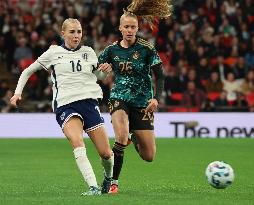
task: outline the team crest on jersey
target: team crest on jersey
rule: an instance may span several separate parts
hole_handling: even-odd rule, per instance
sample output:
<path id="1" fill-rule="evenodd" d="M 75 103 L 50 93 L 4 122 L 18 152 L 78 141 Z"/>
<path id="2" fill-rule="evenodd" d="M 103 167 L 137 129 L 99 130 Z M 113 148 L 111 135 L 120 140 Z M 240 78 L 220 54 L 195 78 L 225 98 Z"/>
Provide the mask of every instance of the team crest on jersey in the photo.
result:
<path id="1" fill-rule="evenodd" d="M 117 57 L 116 55 L 114 58 L 115 61 L 118 61 L 119 59 L 118 55 Z"/>
<path id="2" fill-rule="evenodd" d="M 120 103 L 118 102 L 120 101 L 115 101 L 114 103 L 114 107 L 118 107 Z"/>
<path id="3" fill-rule="evenodd" d="M 83 55 L 82 53 L 82 57 L 86 62 L 88 59 L 88 55 L 89 54 L 85 53 Z"/>
<path id="4" fill-rule="evenodd" d="M 67 113 L 63 112 L 60 117 L 61 120 L 64 120 L 65 116 L 65 114 Z"/>
<path id="5" fill-rule="evenodd" d="M 140 56 L 140 55 L 137 51 L 133 54 L 132 58 L 133 56 L 133 59 L 137 60 Z"/>

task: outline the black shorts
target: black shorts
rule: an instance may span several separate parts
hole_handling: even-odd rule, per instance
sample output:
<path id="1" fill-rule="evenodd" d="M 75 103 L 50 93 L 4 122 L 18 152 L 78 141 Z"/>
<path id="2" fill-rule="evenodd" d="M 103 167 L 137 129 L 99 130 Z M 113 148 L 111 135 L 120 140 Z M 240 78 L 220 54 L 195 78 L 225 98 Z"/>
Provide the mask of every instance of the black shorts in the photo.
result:
<path id="1" fill-rule="evenodd" d="M 109 106 L 110 114 L 112 115 L 115 111 L 120 110 L 124 110 L 128 116 L 129 118 L 129 129 L 132 130 L 154 130 L 154 117 L 153 113 L 145 113 L 145 108 L 135 107 L 130 106 L 129 104 L 121 100 L 115 99 L 110 99 L 109 102 Z"/>

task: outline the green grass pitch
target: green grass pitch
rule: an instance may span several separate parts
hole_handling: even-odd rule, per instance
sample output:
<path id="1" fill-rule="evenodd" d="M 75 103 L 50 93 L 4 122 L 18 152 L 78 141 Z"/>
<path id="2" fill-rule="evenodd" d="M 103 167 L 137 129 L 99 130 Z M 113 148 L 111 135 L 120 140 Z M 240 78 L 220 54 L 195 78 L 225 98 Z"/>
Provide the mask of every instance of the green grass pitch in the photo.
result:
<path id="1" fill-rule="evenodd" d="M 197 205 L 216 204 L 227 205 L 232 204 L 237 205 L 241 204 L 245 205 L 254 204 L 254 139 L 196 139 L 157 139 L 157 155 L 155 161 L 151 163 L 146 163 L 139 158 L 132 145 L 127 148 L 125 155 L 125 160 L 120 181 L 120 193 L 117 195 L 110 195 L 83 197 L 79 196 L 81 192 L 87 189 L 76 166 L 70 145 L 66 139 L 0 139 L 0 205 L 80 205 L 162 205 L 171 204 L 169 205 L 188 204 Z M 222 190 L 218 190 L 210 186 L 207 182 L 204 175 L 205 169 L 209 162 L 217 160 L 222 160 L 232 165 L 235 172 L 235 180 L 232 186 Z M 90 140 L 85 139 L 88 149 L 88 155 L 93 166 L 99 183 L 102 181 L 102 170 L 99 158 Z"/>

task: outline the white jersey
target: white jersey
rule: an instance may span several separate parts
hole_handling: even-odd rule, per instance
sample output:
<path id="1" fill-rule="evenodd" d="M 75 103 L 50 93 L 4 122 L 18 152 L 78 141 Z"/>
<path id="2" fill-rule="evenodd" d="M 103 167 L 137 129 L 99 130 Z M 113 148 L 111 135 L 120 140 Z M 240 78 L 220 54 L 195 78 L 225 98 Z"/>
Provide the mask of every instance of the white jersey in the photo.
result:
<path id="1" fill-rule="evenodd" d="M 31 65 L 26 69 L 28 74 L 22 77 L 23 73 L 20 78 L 15 93 L 17 94 L 21 94 L 24 86 L 31 74 L 37 70 L 41 69 L 42 67 L 47 70 L 51 70 L 51 76 L 53 83 L 53 97 L 52 106 L 54 110 L 58 107 L 80 100 L 91 98 L 94 99 L 102 98 L 102 91 L 100 87 L 97 83 L 97 77 L 92 71 L 97 68 L 98 59 L 93 49 L 89 47 L 85 46 L 78 47 L 78 49 L 70 50 L 61 46 L 53 45 L 45 52 Z"/>

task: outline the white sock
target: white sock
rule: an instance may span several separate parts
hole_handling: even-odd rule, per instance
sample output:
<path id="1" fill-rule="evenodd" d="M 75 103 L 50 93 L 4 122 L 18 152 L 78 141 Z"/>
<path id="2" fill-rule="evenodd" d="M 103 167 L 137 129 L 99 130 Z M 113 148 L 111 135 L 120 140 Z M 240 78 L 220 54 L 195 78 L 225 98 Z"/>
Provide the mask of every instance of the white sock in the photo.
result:
<path id="1" fill-rule="evenodd" d="M 111 184 L 115 184 L 118 185 L 118 180 L 114 180 L 114 178 L 111 183 Z"/>
<path id="2" fill-rule="evenodd" d="M 108 159 L 103 159 L 102 157 L 102 165 L 104 169 L 104 175 L 108 178 L 112 178 L 113 174 L 114 159 L 114 155 L 112 151 L 111 157 Z"/>
<path id="3" fill-rule="evenodd" d="M 87 183 L 89 187 L 91 186 L 98 187 L 95 175 L 92 167 L 88 158 L 87 157 L 86 152 L 86 148 L 84 147 L 78 147 L 73 150 L 73 151 L 76 161 L 78 167 L 80 171 L 81 172 L 84 179 Z"/>

